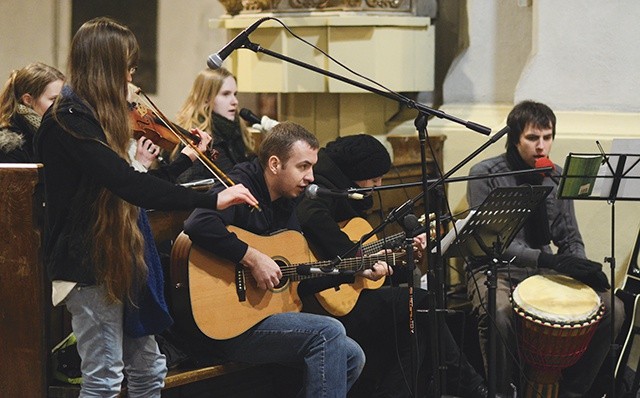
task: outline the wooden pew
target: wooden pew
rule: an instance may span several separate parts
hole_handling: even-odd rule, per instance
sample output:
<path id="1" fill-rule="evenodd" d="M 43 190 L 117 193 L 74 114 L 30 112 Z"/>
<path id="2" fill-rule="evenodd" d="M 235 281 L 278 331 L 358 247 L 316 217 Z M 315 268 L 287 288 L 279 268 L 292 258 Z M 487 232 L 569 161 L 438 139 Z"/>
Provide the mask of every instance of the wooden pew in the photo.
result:
<path id="1" fill-rule="evenodd" d="M 50 290 L 42 264 L 41 249 L 41 236 L 42 194 L 38 188 L 42 169 L 41 165 L 27 164 L 23 165 L 0 165 L 0 285 L 0 359 L 0 396 L 9 397 L 46 397 L 48 366 L 49 328 Z"/>

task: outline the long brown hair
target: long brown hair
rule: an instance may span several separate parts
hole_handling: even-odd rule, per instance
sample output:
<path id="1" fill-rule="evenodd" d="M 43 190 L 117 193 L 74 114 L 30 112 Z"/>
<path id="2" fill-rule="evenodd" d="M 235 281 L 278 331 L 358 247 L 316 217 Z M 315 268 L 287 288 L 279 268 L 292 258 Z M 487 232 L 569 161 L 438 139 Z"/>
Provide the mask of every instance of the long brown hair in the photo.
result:
<path id="1" fill-rule="evenodd" d="M 224 80 L 230 76 L 237 81 L 235 77 L 231 72 L 224 68 L 213 70 L 207 68 L 200 71 L 195 79 L 190 92 L 187 98 L 178 113 L 176 120 L 179 125 L 187 129 L 196 128 L 210 132 L 214 137 L 217 132 L 208 130 L 213 128 L 212 120 L 213 104 L 214 100 L 220 90 Z M 253 139 L 243 122 L 239 120 L 243 140 L 247 152 L 253 152 Z"/>
<path id="2" fill-rule="evenodd" d="M 35 99 L 41 96 L 49 83 L 59 80 L 64 80 L 64 75 L 58 69 L 40 62 L 34 62 L 20 69 L 12 71 L 0 94 L 0 128 L 8 127 L 11 123 L 11 119 L 17 111 L 18 107 L 21 103 L 21 99 L 24 94 L 29 94 Z"/>
<path id="3" fill-rule="evenodd" d="M 135 66 L 138 59 L 139 49 L 136 38 L 128 28 L 108 18 L 101 17 L 89 21 L 82 25 L 73 37 L 68 64 L 69 68 L 69 78 L 68 83 L 72 90 L 92 108 L 106 135 L 106 144 L 122 158 L 129 162 L 127 150 L 131 134 L 126 98 L 127 88 L 127 74 L 130 68 Z M 93 228 L 91 259 L 95 266 L 97 282 L 105 287 L 109 298 L 114 301 L 132 300 L 134 290 L 146 277 L 148 271 L 144 259 L 144 240 L 137 223 L 140 209 L 102 188 L 94 205 L 95 222 Z M 72 134 L 81 136 L 67 129 Z"/>

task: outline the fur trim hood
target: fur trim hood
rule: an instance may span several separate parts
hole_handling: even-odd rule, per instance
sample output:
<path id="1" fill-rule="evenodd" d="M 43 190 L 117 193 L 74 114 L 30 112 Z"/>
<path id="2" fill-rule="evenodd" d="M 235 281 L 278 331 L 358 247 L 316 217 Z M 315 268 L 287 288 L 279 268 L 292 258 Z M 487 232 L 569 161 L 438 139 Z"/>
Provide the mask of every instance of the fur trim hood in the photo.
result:
<path id="1" fill-rule="evenodd" d="M 23 135 L 19 133 L 13 131 L 9 129 L 2 129 L 0 132 L 0 151 L 6 153 L 13 151 L 22 147 L 25 143 L 25 139 Z"/>

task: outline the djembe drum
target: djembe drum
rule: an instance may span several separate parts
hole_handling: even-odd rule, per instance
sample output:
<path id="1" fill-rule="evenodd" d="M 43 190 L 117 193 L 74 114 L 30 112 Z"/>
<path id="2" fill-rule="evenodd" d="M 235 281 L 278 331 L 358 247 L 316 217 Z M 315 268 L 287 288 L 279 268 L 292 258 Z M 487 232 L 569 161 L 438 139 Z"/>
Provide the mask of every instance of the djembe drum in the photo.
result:
<path id="1" fill-rule="evenodd" d="M 520 347 L 520 355 L 525 364 L 524 398 L 543 397 L 553 398 L 558 396 L 558 388 L 562 370 L 575 364 L 584 353 L 604 312 L 599 296 L 588 286 L 567 276 L 561 275 L 536 275 L 526 279 L 516 287 L 511 296 L 513 308 L 517 315 L 516 322 Z"/>

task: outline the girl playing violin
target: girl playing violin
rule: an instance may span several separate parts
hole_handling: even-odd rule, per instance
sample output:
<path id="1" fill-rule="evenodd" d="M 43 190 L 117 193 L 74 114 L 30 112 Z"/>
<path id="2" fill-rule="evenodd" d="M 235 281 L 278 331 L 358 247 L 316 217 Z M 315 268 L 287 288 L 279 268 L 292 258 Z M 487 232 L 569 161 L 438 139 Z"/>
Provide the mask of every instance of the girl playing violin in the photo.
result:
<path id="1" fill-rule="evenodd" d="M 256 206 L 257 202 L 247 189 L 239 184 L 212 195 L 186 189 L 130 167 L 127 152 L 131 132 L 126 98 L 127 84 L 131 79 L 131 69 L 136 65 L 139 50 L 136 38 L 128 28 L 108 18 L 96 18 L 82 25 L 73 38 L 68 62 L 69 68 L 68 81 L 53 105 L 45 114 L 36 137 L 36 153 L 44 165 L 45 198 L 44 255 L 48 273 L 53 283 L 53 304 L 63 303 L 72 315 L 72 328 L 78 342 L 83 382 L 80 396 L 118 396 L 126 369 L 129 397 L 159 397 L 167 368 L 152 334 L 169 325 L 171 318 L 137 320 L 149 334 L 141 335 L 138 329 L 133 330 L 124 310 L 145 303 L 148 269 L 145 259 L 145 244 L 139 221 L 141 207 L 160 209 L 187 209 L 196 207 L 223 209 L 235 204 L 244 203 Z"/>

